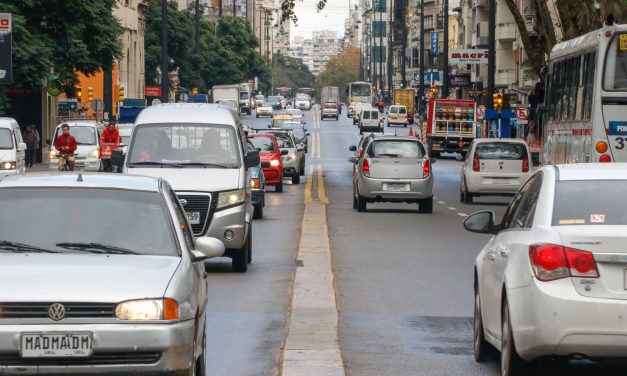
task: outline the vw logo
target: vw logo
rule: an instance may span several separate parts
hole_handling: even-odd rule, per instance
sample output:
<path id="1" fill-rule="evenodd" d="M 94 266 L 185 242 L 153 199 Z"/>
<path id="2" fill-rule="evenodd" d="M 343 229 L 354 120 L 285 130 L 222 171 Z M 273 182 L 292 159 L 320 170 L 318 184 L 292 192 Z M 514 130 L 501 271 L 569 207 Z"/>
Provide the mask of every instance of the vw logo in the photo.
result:
<path id="1" fill-rule="evenodd" d="M 66 312 L 65 308 L 62 304 L 58 303 L 55 303 L 49 306 L 48 313 L 49 316 L 52 320 L 57 321 L 62 320 L 65 316 Z"/>
<path id="2" fill-rule="evenodd" d="M 179 199 L 180 204 L 184 207 L 188 204 L 186 203 L 188 203 L 186 199 Z"/>

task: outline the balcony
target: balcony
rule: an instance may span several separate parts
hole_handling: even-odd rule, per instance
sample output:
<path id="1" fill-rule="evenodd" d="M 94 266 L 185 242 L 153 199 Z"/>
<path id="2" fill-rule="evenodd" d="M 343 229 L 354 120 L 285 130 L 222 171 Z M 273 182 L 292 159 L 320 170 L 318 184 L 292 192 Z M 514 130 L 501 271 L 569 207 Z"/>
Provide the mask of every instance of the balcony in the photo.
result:
<path id="1" fill-rule="evenodd" d="M 516 25 L 513 23 L 498 23 L 496 31 L 496 40 L 503 42 L 513 42 L 516 38 Z"/>
<path id="2" fill-rule="evenodd" d="M 488 37 L 486 36 L 479 36 L 475 38 L 475 47 L 480 48 L 487 48 L 488 46 Z"/>

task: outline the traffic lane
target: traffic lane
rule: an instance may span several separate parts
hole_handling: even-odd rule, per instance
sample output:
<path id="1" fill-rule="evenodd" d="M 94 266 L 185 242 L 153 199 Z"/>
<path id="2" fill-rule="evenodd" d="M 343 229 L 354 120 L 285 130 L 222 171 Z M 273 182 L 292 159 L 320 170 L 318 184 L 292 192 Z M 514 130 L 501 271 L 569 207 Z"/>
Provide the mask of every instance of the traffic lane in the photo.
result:
<path id="1" fill-rule="evenodd" d="M 358 213 L 352 209 L 352 165 L 345 159 L 352 154 L 347 149 L 359 139 L 356 130 L 349 122 L 341 121 L 338 127 L 321 126 L 322 156 L 326 191 L 329 198 L 329 224 L 340 310 L 340 342 L 349 375 L 416 375 L 418 369 L 421 375 L 466 374 L 487 375 L 498 374 L 498 364 L 478 365 L 472 360 L 472 311 L 473 303 L 472 286 L 474 258 L 488 237 L 464 232 L 461 225 L 462 217 L 446 207 L 436 203 L 433 214 L 418 214 L 418 205 L 385 203 L 369 204 L 367 213 Z M 440 170 L 447 170 L 435 164 L 436 195 L 438 195 Z"/>
<path id="2" fill-rule="evenodd" d="M 207 375 L 218 376 L 225 375 L 278 375 L 281 351 L 287 334 L 288 312 L 298 242 L 304 207 L 302 186 L 290 184 L 286 182 L 282 193 L 275 193 L 271 187 L 266 193 L 266 205 L 263 219 L 253 220 L 253 260 L 246 273 L 232 273 L 230 259 L 219 258 L 209 261 L 207 269 L 209 282 L 207 317 Z M 244 123 L 248 120 L 243 116 Z"/>

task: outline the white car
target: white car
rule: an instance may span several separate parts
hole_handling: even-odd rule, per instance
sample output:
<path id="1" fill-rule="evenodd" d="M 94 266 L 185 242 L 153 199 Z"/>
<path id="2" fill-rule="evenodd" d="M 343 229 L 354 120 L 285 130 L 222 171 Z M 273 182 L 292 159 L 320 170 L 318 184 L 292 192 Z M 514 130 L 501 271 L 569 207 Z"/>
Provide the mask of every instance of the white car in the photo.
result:
<path id="1" fill-rule="evenodd" d="M 273 113 L 273 109 L 272 104 L 268 102 L 265 102 L 256 108 L 256 118 L 258 118 L 261 116 L 267 116 L 272 117 Z"/>
<path id="2" fill-rule="evenodd" d="M 627 199 L 624 193 L 627 189 L 627 166 L 623 164 L 573 164 L 542 167 L 533 174 L 513 199 L 500 223 L 494 224 L 494 213 L 490 211 L 477 212 L 465 220 L 464 227 L 471 232 L 494 234 L 475 260 L 475 289 L 474 350 L 476 361 L 484 360 L 489 344 L 500 350 L 502 375 L 515 375 L 528 366 L 527 362 L 544 357 L 569 357 L 580 359 L 627 357 L 627 327 L 623 318 L 627 309 L 627 247 Z"/>
<path id="3" fill-rule="evenodd" d="M 474 139 L 470 146 L 468 154 L 460 173 L 460 201 L 467 203 L 472 203 L 474 197 L 482 195 L 514 195 L 532 173 L 531 162 L 531 155 L 525 142 L 517 139 Z"/>
<path id="4" fill-rule="evenodd" d="M 264 95 L 258 94 L 260 95 L 256 95 L 254 99 L 255 105 L 255 107 L 261 106 L 266 100 Z"/>
<path id="5" fill-rule="evenodd" d="M 75 167 L 77 170 L 96 171 L 100 170 L 100 134 L 98 130 L 99 123 L 87 120 L 82 120 L 78 121 L 68 121 L 70 128 L 70 133 L 76 140 L 77 144 L 77 148 L 75 152 Z M 52 170 L 58 170 L 58 153 L 54 146 L 56 138 L 62 134 L 61 123 L 56 128 L 52 141 L 49 156 L 49 168 Z"/>
<path id="6" fill-rule="evenodd" d="M 26 167 L 25 159 L 26 145 L 23 140 L 20 128 L 16 120 L 11 118 L 4 118 L 0 117 L 0 177 L 8 175 L 19 174 L 24 174 Z"/>
<path id="7" fill-rule="evenodd" d="M 378 109 L 373 108 L 361 110 L 358 116 L 359 121 L 358 125 L 360 134 L 363 134 L 363 132 L 377 132 L 384 133 L 384 127 L 383 118 L 381 118 Z"/>
<path id="8" fill-rule="evenodd" d="M 312 105 L 311 101 L 308 95 L 297 95 L 295 100 L 295 104 L 294 107 L 303 110 L 310 110 Z"/>
<path id="9" fill-rule="evenodd" d="M 389 107 L 388 116 L 388 126 L 397 125 L 405 126 L 406 128 L 409 122 L 407 108 L 402 105 L 393 105 Z"/>
<path id="10" fill-rule="evenodd" d="M 301 110 L 297 108 L 292 108 L 294 109 L 286 109 L 286 113 L 287 115 L 291 115 L 294 120 L 297 120 L 303 124 L 305 124 L 304 117 L 304 116 Z"/>

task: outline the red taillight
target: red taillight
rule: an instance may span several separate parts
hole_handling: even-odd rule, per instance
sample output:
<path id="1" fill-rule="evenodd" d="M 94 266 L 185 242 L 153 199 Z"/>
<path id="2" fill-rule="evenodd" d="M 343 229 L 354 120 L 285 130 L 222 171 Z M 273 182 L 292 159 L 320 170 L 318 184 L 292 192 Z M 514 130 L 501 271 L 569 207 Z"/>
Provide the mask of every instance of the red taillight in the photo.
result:
<path id="1" fill-rule="evenodd" d="M 478 172 L 480 171 L 480 165 L 478 156 L 475 154 L 473 158 L 473 171 Z"/>
<path id="2" fill-rule="evenodd" d="M 367 159 L 364 159 L 363 161 L 362 168 L 362 172 L 364 176 L 369 177 L 370 177 L 370 168 L 369 163 Z"/>
<path id="3" fill-rule="evenodd" d="M 596 263 L 592 253 L 563 247 L 559 245 L 547 244 L 536 244 L 530 246 L 529 253 L 532 268 L 536 277 L 542 281 L 551 281 L 571 276 L 574 277 L 597 278 L 599 275 Z"/>
<path id="4" fill-rule="evenodd" d="M 423 178 L 427 178 L 430 174 L 431 172 L 430 159 L 429 161 L 428 159 L 423 162 Z"/>
<path id="5" fill-rule="evenodd" d="M 607 163 L 611 162 L 611 158 L 608 154 L 604 154 L 600 156 L 599 161 L 599 162 L 603 163 Z"/>
<path id="6" fill-rule="evenodd" d="M 522 172 L 529 172 L 529 160 L 528 155 L 525 155 L 522 162 Z"/>

